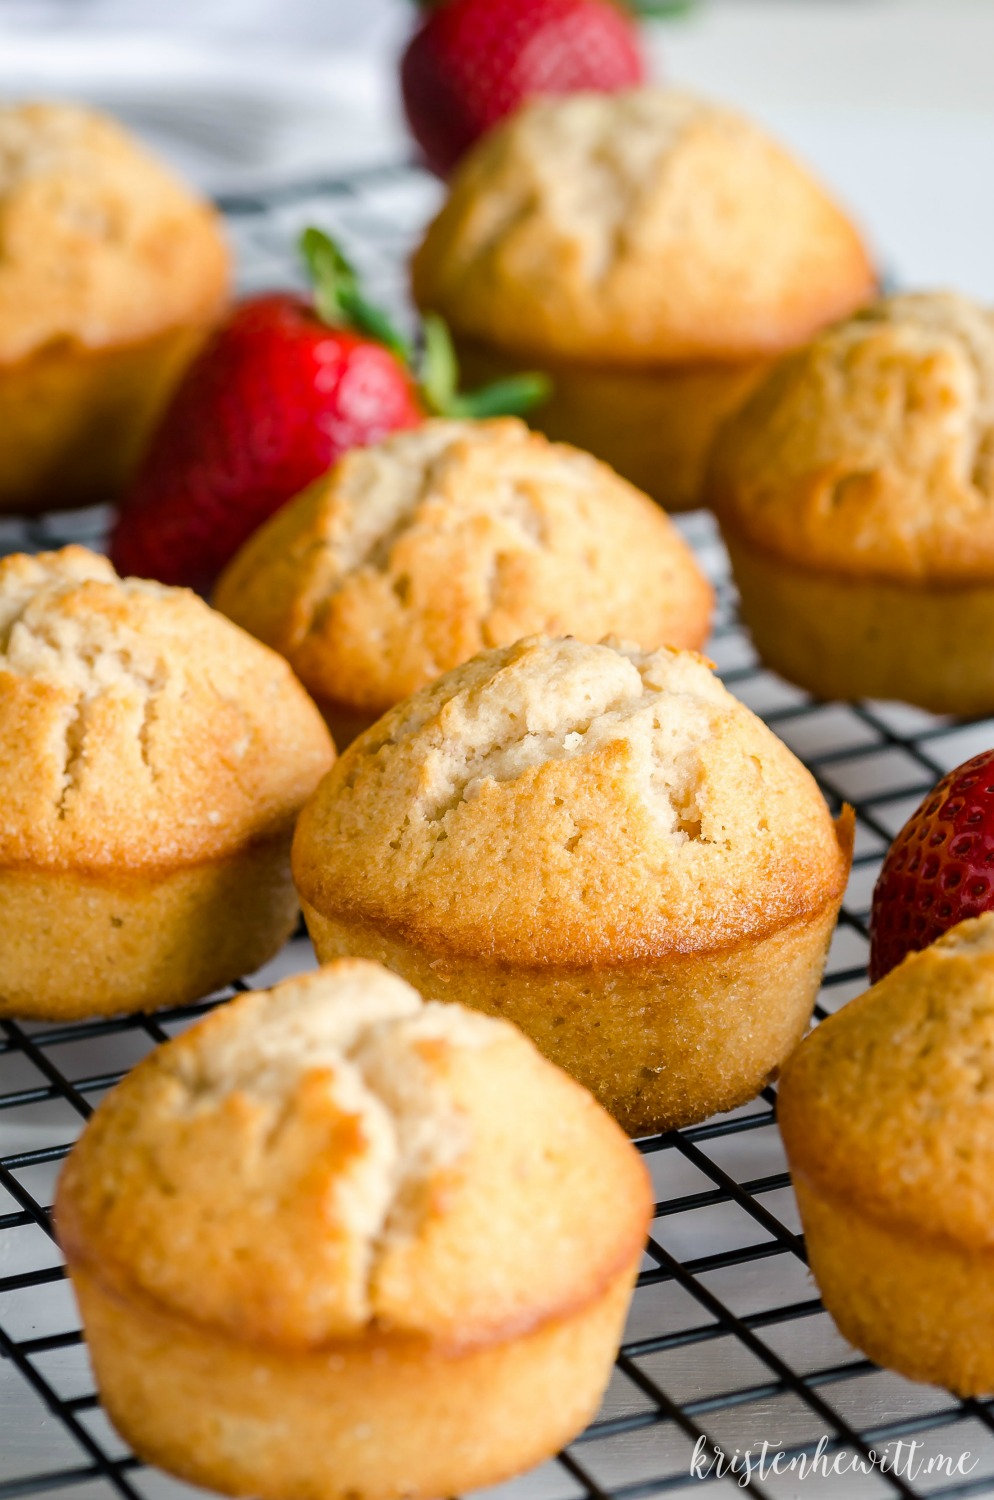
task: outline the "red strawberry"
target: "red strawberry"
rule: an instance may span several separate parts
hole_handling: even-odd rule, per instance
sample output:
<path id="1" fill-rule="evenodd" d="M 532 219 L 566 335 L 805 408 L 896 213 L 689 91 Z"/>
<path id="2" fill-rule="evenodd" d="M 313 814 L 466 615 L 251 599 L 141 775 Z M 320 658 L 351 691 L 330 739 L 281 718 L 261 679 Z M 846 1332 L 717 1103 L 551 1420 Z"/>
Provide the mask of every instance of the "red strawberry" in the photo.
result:
<path id="1" fill-rule="evenodd" d="M 325 325 L 305 298 L 278 293 L 248 300 L 237 307 L 191 367 L 154 438 L 124 504 L 111 541 L 111 556 L 119 572 L 205 588 L 253 531 L 279 507 L 327 469 L 342 451 L 374 442 L 392 430 L 417 425 L 422 413 L 413 379 L 391 351 L 361 334 Z"/>
<path id="2" fill-rule="evenodd" d="M 456 369 L 444 325 L 426 322 L 427 359 L 419 382 L 412 370 L 412 352 L 381 313 L 364 300 L 353 272 L 330 239 L 310 229 L 302 241 L 315 283 L 314 301 L 285 292 L 256 297 L 240 304 L 191 366 L 165 415 L 123 504 L 111 541 L 111 558 L 120 572 L 206 589 L 253 531 L 350 448 L 367 445 L 396 430 L 418 425 L 428 410 L 463 416 L 526 408 L 544 393 L 542 379 L 520 376 L 468 397 L 458 397 Z"/>
<path id="3" fill-rule="evenodd" d="M 646 75 L 637 29 L 631 17 L 613 0 L 451 0 L 433 7 L 409 43 L 401 62 L 401 86 L 408 123 L 429 167 L 442 176 L 448 173 L 468 147 L 483 133 L 528 98 L 537 94 L 560 94 L 583 90 L 612 92 L 641 83 Z"/>
<path id="4" fill-rule="evenodd" d="M 979 754 L 944 777 L 922 803 L 894 841 L 884 861 L 873 895 L 871 922 L 870 977 L 876 983 L 910 952 L 921 950 L 958 922 L 994 908 L 994 750 Z"/>

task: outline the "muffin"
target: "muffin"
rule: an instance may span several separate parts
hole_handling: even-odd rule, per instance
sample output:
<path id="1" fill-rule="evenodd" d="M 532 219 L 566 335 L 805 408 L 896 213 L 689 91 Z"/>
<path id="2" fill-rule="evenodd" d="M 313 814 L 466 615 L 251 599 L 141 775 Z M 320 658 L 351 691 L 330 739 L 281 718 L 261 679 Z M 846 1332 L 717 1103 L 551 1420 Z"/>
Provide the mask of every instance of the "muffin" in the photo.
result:
<path id="1" fill-rule="evenodd" d="M 297 813 L 335 757 L 330 736 L 317 710 L 282 658 L 247 636 L 189 592 L 118 577 L 108 561 L 76 546 L 56 553 L 10 556 L 0 561 L 0 898 L 0 1013 L 65 1020 L 188 1002 L 269 959 L 291 932 L 298 912 L 289 869 L 290 840 Z"/>
<path id="2" fill-rule="evenodd" d="M 895 698 L 941 713 L 976 715 L 994 712 L 994 377 L 994 314 L 954 295 L 921 294 L 893 297 L 829 331 L 781 364 L 723 430 L 715 449 L 707 496 L 722 524 L 741 597 L 742 613 L 766 664 L 822 698 Z"/>
<path id="3" fill-rule="evenodd" d="M 702 645 L 709 632 L 713 595 L 688 546 L 658 508 L 602 464 L 568 446 L 552 445 L 513 418 L 481 422 L 435 421 L 349 455 L 252 537 L 221 578 L 214 601 L 221 611 L 285 656 L 324 711 L 340 747 L 404 697 L 481 651 L 542 631 L 593 640 L 614 632 L 648 647 Z"/>
<path id="4" fill-rule="evenodd" d="M 857 230 L 804 169 L 742 116 L 672 89 L 645 88 L 632 91 L 537 99 L 491 132 L 469 153 L 454 175 L 450 194 L 413 261 L 413 287 L 420 307 L 440 311 L 454 331 L 467 378 L 474 381 L 534 364 L 553 376 L 553 398 L 535 414 L 541 430 L 592 451 L 672 511 L 698 504 L 707 450 L 720 420 L 739 404 L 770 360 L 867 301 L 874 289 L 874 273 Z"/>
<path id="5" fill-rule="evenodd" d="M 293 849 L 293 872 L 319 959 L 348 954 L 379 959 L 433 998 L 454 1000 L 516 1022 L 548 1057 L 572 1074 L 634 1135 L 687 1124 L 750 1099 L 795 1045 L 808 1022 L 848 873 L 851 820 L 834 827 L 811 775 L 755 716 L 728 693 L 694 653 L 533 638 L 477 657 L 391 710 L 347 750 L 301 814 Z"/>
<path id="6" fill-rule="evenodd" d="M 371 963 L 345 962 L 236 1000 L 152 1054 L 102 1103 L 70 1157 L 57 1188 L 56 1221 L 80 1307 L 102 1401 L 116 1426 L 139 1454 L 196 1484 L 265 1500 L 429 1500 L 491 1484 L 541 1460 L 576 1435 L 596 1410 L 619 1340 L 653 1205 L 642 1159 L 588 1094 L 541 1058 L 515 1027 L 453 1006 L 427 1005 L 404 983 Z"/>
<path id="7" fill-rule="evenodd" d="M 71 105 L 18 104 L 0 106 L 0 473 L 0 512 L 61 509 L 115 499 L 130 477 L 145 440 L 185 366 L 224 304 L 229 285 L 229 258 L 215 212 L 183 187 L 113 120 Z"/>
<path id="8" fill-rule="evenodd" d="M 994 991 L 994 913 L 960 923 L 924 951 L 910 955 L 873 988 L 818 1027 L 786 1065 L 779 1090 L 779 1118 L 807 1239 L 808 1255 L 824 1301 L 843 1334 L 876 1361 L 916 1380 L 944 1384 L 963 1396 L 994 1392 Z"/>

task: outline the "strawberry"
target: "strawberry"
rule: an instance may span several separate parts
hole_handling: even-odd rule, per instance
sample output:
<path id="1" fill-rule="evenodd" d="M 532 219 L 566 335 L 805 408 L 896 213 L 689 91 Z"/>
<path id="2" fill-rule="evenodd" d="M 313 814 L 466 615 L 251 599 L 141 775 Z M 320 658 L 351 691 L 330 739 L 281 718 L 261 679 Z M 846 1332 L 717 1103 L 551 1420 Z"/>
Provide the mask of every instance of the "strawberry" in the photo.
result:
<path id="1" fill-rule="evenodd" d="M 343 449 L 373 442 L 393 429 L 415 426 L 422 417 L 413 381 L 387 349 L 347 329 L 328 329 L 304 298 L 278 293 L 249 299 L 238 306 L 188 372 L 152 442 L 144 462 L 124 501 L 111 543 L 111 556 L 119 572 L 205 587 L 253 531 L 283 503 L 323 472 Z"/>
<path id="2" fill-rule="evenodd" d="M 470 396 L 458 396 L 456 367 L 446 329 L 436 319 L 425 323 L 426 356 L 420 373 L 413 369 L 413 352 L 380 311 L 364 300 L 355 274 L 332 241 L 318 231 L 307 230 L 301 243 L 314 283 L 314 299 L 278 292 L 251 298 L 238 305 L 189 369 L 158 429 L 123 505 L 111 538 L 110 556 L 120 572 L 206 589 L 253 531 L 350 448 L 371 444 L 392 431 L 417 425 L 428 411 L 470 416 L 525 409 L 545 392 L 541 377 L 517 377 Z"/>
<path id="3" fill-rule="evenodd" d="M 888 851 L 873 893 L 871 921 L 870 978 L 875 983 L 911 952 L 921 950 L 958 922 L 994 908 L 994 749 L 973 757 L 941 780 L 902 829 Z"/>
<path id="4" fill-rule="evenodd" d="M 631 16 L 612 0 L 449 0 L 432 7 L 408 44 L 401 63 L 401 89 L 409 126 L 429 167 L 444 177 L 478 137 L 534 94 L 564 94 L 580 90 L 612 92 L 641 83 L 646 75 L 637 28 Z"/>

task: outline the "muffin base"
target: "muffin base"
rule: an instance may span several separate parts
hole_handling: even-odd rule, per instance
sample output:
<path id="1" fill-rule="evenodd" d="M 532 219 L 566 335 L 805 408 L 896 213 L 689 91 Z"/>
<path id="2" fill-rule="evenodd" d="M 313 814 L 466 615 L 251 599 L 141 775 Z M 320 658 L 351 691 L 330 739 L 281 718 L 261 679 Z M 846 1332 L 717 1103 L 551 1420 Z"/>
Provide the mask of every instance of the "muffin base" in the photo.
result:
<path id="1" fill-rule="evenodd" d="M 91 350 L 68 340 L 59 341 L 14 364 L 0 365 L 0 512 L 21 513 L 68 509 L 115 500 L 133 474 L 149 433 L 181 375 L 207 333 L 206 323 L 168 329 L 153 338 Z"/>
<path id="2" fill-rule="evenodd" d="M 0 1014 L 51 1020 L 70 1020 L 185 1004 L 262 965 L 277 952 L 294 928 L 299 908 L 289 869 L 289 832 L 223 859 L 159 870 L 116 871 L 111 874 L 0 868 Z"/>
<path id="3" fill-rule="evenodd" d="M 692 509 L 701 504 L 704 475 L 712 441 L 721 422 L 741 405 L 768 367 L 767 361 L 732 362 L 683 366 L 633 367 L 542 361 L 553 383 L 551 396 L 527 420 L 551 439 L 568 442 L 597 456 L 671 512 Z M 474 341 L 456 339 L 464 382 L 469 388 L 535 366 L 534 357 L 510 355 Z"/>
<path id="4" fill-rule="evenodd" d="M 72 1272 L 101 1398 L 114 1425 L 142 1457 L 195 1484 L 264 1500 L 414 1500 L 458 1494 L 503 1480 L 545 1459 L 575 1436 L 596 1413 L 618 1347 L 638 1261 L 615 1276 L 602 1293 L 576 1310 L 499 1344 L 448 1353 L 425 1339 L 384 1334 L 303 1351 L 278 1351 L 247 1345 L 106 1289 L 80 1267 Z"/>
<path id="5" fill-rule="evenodd" d="M 349 955 L 376 959 L 408 980 L 428 998 L 457 1002 L 516 1023 L 547 1057 L 582 1083 L 631 1135 L 639 1136 L 691 1124 L 752 1099 L 802 1038 L 813 1008 L 840 902 L 834 900 L 818 911 L 732 948 L 666 956 L 627 965 L 566 970 L 521 968 L 450 956 L 409 945 L 397 937 L 343 917 L 329 918 L 303 902 L 304 914 L 320 961 Z"/>
<path id="6" fill-rule="evenodd" d="M 994 713 L 994 586 L 937 586 L 822 575 L 766 554 L 726 531 L 725 535 L 741 600 L 741 613 L 764 664 L 820 698 L 848 700 L 862 698 L 898 699 L 937 713 L 971 716 Z"/>
<path id="7" fill-rule="evenodd" d="M 883 1227 L 854 1208 L 823 1194 L 802 1173 L 795 1173 L 795 1188 L 805 1232 L 810 1264 L 825 1305 L 844 1336 L 877 1363 L 915 1380 L 945 1386 L 963 1397 L 994 1392 L 994 1251 L 967 1250 L 948 1241 L 918 1237 L 905 1226 Z"/>

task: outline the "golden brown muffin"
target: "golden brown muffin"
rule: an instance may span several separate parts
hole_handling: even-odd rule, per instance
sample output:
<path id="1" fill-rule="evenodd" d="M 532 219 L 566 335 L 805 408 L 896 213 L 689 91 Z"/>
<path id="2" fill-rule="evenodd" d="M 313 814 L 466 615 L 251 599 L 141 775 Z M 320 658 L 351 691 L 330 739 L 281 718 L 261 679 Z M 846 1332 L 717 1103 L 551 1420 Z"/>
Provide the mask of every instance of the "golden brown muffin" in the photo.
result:
<path id="1" fill-rule="evenodd" d="M 810 774 L 755 716 L 731 697 L 694 653 L 535 638 L 480 655 L 392 710 L 349 748 L 302 813 L 292 851 L 294 873 L 318 956 L 375 956 L 434 998 L 456 1000 L 517 1022 L 545 1054 L 585 1084 L 632 1134 L 689 1123 L 752 1098 L 799 1039 L 810 1015 L 849 867 L 850 828 L 835 829 Z"/>
<path id="2" fill-rule="evenodd" d="M 707 452 L 718 423 L 741 401 L 768 361 L 869 299 L 875 286 L 872 268 L 855 228 L 804 169 L 746 119 L 675 90 L 647 88 L 610 95 L 584 94 L 535 101 L 486 136 L 456 170 L 449 197 L 413 260 L 414 293 L 420 306 L 441 312 L 453 328 L 469 380 L 535 364 L 553 374 L 553 397 L 534 418 L 543 431 L 591 450 L 671 510 L 697 505 Z"/>
<path id="3" fill-rule="evenodd" d="M 912 1378 L 947 1385 L 963 1396 L 994 1392 L 994 1003 L 994 913 L 961 922 L 930 947 L 909 956 L 874 987 L 817 1028 L 788 1062 L 779 1087 L 779 1117 L 806 1235 L 810 1262 L 825 1303 L 844 1335 L 877 1361 Z"/>
<path id="4" fill-rule="evenodd" d="M 108 561 L 76 546 L 54 553 L 0 560 L 0 991 L 0 1013 L 63 1019 L 187 1003 L 270 958 L 292 930 L 298 911 L 288 866 L 295 816 L 335 756 L 322 718 L 283 660 L 238 629 L 189 592 L 117 576 Z"/>
<path id="5" fill-rule="evenodd" d="M 571 634 L 591 642 L 613 632 L 646 646 L 701 646 L 709 633 L 713 594 L 686 543 L 660 509 L 589 455 L 534 435 L 517 419 L 480 422 L 435 421 L 349 455 L 252 537 L 221 578 L 214 602 L 221 611 L 284 655 L 323 709 L 340 747 L 401 699 L 485 648 L 505 645 L 531 633 Z"/>
<path id="6" fill-rule="evenodd" d="M 979 714 L 994 711 L 994 485 L 994 314 L 952 294 L 897 296 L 830 330 L 780 365 L 723 431 L 714 453 L 708 499 L 718 513 L 731 554 L 746 623 L 766 664 L 819 696 L 900 698 L 940 713 Z"/>
<path id="7" fill-rule="evenodd" d="M 184 188 L 110 118 L 70 105 L 20 104 L 0 108 L 0 512 L 60 509 L 114 499 L 130 476 L 146 438 L 180 374 L 224 304 L 229 285 L 229 258 L 215 211 Z"/>
<path id="8" fill-rule="evenodd" d="M 596 1411 L 617 1348 L 652 1209 L 648 1175 L 638 1155 L 588 1094 L 542 1059 L 515 1027 L 455 1007 L 426 1004 L 406 984 L 374 965 L 350 960 L 238 999 L 151 1055 L 102 1104 L 71 1155 L 59 1184 L 55 1217 L 80 1305 L 100 1392 L 113 1421 L 141 1455 L 199 1485 L 271 1500 L 412 1500 L 457 1494 L 506 1477 L 547 1457 L 579 1431 Z"/>

